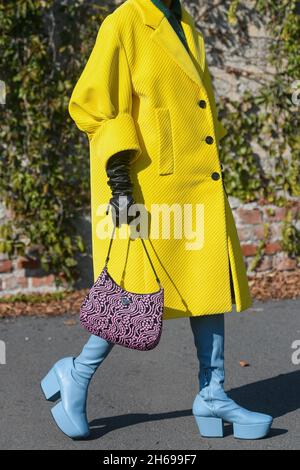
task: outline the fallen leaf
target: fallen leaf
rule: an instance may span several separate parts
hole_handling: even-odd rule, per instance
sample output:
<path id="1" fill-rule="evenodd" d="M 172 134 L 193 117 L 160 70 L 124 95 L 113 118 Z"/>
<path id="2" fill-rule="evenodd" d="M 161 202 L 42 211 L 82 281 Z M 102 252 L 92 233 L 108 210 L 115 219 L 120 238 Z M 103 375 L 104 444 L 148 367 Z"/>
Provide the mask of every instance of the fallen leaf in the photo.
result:
<path id="1" fill-rule="evenodd" d="M 72 326 L 77 324 L 77 321 L 72 319 L 67 320 L 63 321 L 64 324 L 68 326 Z"/>
<path id="2" fill-rule="evenodd" d="M 251 365 L 247 362 L 245 361 L 239 361 L 240 366 L 243 367 L 247 367 Z"/>

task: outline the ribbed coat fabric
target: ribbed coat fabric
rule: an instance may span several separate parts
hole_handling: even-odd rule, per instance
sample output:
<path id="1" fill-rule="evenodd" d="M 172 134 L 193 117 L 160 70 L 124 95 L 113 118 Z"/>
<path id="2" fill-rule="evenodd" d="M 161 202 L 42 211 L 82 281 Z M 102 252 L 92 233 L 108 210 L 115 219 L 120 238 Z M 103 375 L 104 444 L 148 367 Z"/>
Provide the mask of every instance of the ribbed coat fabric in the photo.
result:
<path id="1" fill-rule="evenodd" d="M 252 305 L 245 267 L 234 219 L 223 185 L 219 155 L 219 141 L 227 133 L 218 118 L 210 74 L 207 64 L 202 33 L 196 30 L 193 18 L 182 5 L 182 25 L 189 48 L 188 52 L 163 13 L 150 0 L 127 0 L 104 19 L 99 29 L 94 47 L 73 90 L 69 104 L 69 112 L 79 129 L 87 134 L 90 148 L 91 207 L 94 279 L 98 277 L 104 265 L 112 229 L 111 214 L 105 215 L 105 209 L 112 194 L 107 184 L 106 163 L 111 156 L 122 150 L 132 149 L 131 174 L 134 188 L 133 195 L 136 202 L 144 204 L 149 214 L 149 237 L 145 237 L 145 243 L 165 291 L 164 319 L 230 312 L 234 302 L 238 313 Z M 158 287 L 142 243 L 127 225 L 122 225 L 116 231 L 107 268 L 113 278 L 127 290 L 139 293 L 156 291 Z M 153 204 L 165 205 L 170 208 L 169 233 L 154 217 Z M 197 230 L 197 241 L 187 228 L 190 214 L 192 222 L 192 230 Z M 235 293 L 232 299 L 230 284 L 230 269 Z M 178 234 L 178 227 L 182 228 L 182 234 Z"/>

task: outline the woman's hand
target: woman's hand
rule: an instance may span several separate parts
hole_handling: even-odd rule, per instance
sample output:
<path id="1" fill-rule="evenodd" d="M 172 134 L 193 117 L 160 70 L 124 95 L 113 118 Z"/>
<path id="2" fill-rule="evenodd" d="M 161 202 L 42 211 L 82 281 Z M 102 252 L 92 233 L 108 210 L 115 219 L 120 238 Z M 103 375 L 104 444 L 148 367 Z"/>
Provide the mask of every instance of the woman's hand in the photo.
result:
<path id="1" fill-rule="evenodd" d="M 133 186 L 130 177 L 130 158 L 133 151 L 127 150 L 118 153 L 114 155 L 108 160 L 106 168 L 107 175 L 109 179 L 107 184 L 110 186 L 112 194 L 106 213 L 107 215 L 110 207 L 112 209 L 112 213 L 114 225 L 118 227 L 123 223 L 129 223 L 136 217 L 128 215 L 128 210 L 135 202 L 132 195 Z"/>

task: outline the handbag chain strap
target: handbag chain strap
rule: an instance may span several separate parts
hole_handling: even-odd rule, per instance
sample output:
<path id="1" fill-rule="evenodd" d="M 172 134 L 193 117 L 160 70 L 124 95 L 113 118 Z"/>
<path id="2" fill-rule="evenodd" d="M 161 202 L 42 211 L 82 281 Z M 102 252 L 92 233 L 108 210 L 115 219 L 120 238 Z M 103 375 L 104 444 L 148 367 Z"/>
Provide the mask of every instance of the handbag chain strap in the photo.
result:
<path id="1" fill-rule="evenodd" d="M 147 255 L 148 259 L 150 263 L 155 276 L 157 282 L 160 288 L 161 286 L 162 288 L 159 278 L 152 262 L 144 241 L 141 237 L 138 237 L 142 242 Z M 112 244 L 114 234 L 116 227 L 114 226 L 112 234 L 109 245 L 108 251 L 105 262 L 105 267 L 107 267 L 108 262 Z"/>

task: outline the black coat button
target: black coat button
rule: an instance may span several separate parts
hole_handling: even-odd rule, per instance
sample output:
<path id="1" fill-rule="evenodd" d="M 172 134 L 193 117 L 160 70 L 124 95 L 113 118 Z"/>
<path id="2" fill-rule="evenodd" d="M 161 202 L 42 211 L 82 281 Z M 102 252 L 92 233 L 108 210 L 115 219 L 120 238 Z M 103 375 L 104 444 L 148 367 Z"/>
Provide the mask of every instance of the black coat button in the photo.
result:
<path id="1" fill-rule="evenodd" d="M 205 139 L 205 140 L 207 144 L 211 144 L 215 141 L 214 140 L 212 136 L 207 136 Z"/>
<path id="2" fill-rule="evenodd" d="M 211 176 L 213 180 L 219 180 L 220 178 L 220 174 L 217 172 L 213 172 Z"/>
<path id="3" fill-rule="evenodd" d="M 201 108 L 206 108 L 206 101 L 204 100 L 200 100 L 198 103 Z"/>

